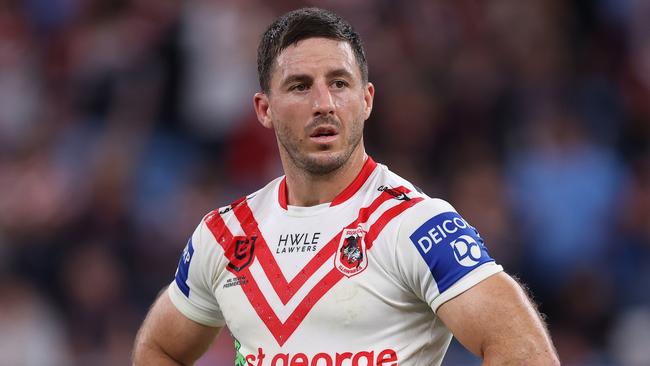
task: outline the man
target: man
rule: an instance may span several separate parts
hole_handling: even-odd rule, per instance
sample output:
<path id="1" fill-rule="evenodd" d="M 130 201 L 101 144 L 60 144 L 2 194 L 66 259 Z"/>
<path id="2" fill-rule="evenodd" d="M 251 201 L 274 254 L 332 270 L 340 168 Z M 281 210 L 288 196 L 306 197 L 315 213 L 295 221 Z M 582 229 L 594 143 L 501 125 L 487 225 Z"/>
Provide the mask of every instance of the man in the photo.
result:
<path id="1" fill-rule="evenodd" d="M 238 361 L 258 366 L 440 365 L 453 333 L 468 350 L 483 358 L 485 365 L 555 365 L 559 362 L 542 321 L 520 287 L 489 256 L 480 235 L 446 202 L 428 197 L 365 154 L 362 132 L 373 106 L 374 86 L 369 82 L 366 61 L 360 38 L 346 21 L 329 12 L 314 8 L 295 10 L 277 19 L 263 35 L 258 51 L 258 70 L 262 91 L 254 96 L 255 111 L 262 126 L 274 129 L 285 174 L 258 191 L 207 215 L 186 244 L 173 282 L 154 304 L 138 335 L 134 355 L 135 365 L 192 365 L 209 346 L 222 327 L 227 325 L 236 341 Z"/>

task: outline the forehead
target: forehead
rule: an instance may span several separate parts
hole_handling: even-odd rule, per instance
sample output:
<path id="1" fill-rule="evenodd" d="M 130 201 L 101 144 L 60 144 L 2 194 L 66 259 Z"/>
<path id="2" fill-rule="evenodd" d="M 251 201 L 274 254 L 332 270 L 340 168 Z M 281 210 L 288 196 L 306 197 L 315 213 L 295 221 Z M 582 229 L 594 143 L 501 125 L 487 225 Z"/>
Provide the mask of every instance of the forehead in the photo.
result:
<path id="1" fill-rule="evenodd" d="M 353 75 L 360 78 L 360 70 L 353 51 L 349 43 L 342 41 L 323 38 L 308 38 L 286 48 L 278 55 L 273 72 L 272 79 L 278 80 L 282 80 L 290 75 L 299 74 L 304 74 L 316 76 L 321 73 L 336 69 L 345 69 Z"/>

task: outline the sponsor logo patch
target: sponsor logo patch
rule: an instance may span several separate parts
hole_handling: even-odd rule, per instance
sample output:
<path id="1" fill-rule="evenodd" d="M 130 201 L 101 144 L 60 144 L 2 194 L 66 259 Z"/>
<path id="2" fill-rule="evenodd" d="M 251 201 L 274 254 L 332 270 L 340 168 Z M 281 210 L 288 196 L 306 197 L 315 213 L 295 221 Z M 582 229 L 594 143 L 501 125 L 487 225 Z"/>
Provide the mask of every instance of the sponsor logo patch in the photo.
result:
<path id="1" fill-rule="evenodd" d="M 378 187 L 378 191 L 385 192 L 391 195 L 395 199 L 403 201 L 410 201 L 411 199 L 406 193 L 396 188 L 386 187 L 388 186 L 380 185 L 382 186 Z"/>
<path id="2" fill-rule="evenodd" d="M 355 275 L 365 270 L 368 264 L 368 259 L 366 253 L 366 245 L 364 240 L 365 232 L 361 227 L 353 229 L 344 229 L 342 233 L 337 252 L 335 256 L 335 267 L 342 273 L 348 277 Z"/>
<path id="3" fill-rule="evenodd" d="M 286 353 L 266 354 L 264 348 L 258 347 L 257 352 L 249 354 L 244 358 L 249 366 L 262 366 L 266 365 L 273 366 L 314 366 L 318 365 L 337 366 L 397 366 L 399 363 L 397 352 L 392 349 L 374 350 L 354 352 L 347 351 L 332 353 L 326 353 L 322 352 L 310 355 L 301 352 L 295 353 Z M 241 346 L 237 341 L 236 346 L 237 351 L 236 360 L 244 361 L 238 357 Z M 240 366 L 237 362 L 235 365 Z M 269 360 L 267 364 L 266 360 Z"/>
<path id="4" fill-rule="evenodd" d="M 411 240 L 429 267 L 441 293 L 450 287 L 462 277 L 481 264 L 492 261 L 477 230 L 471 226 L 458 214 L 454 212 L 446 212 L 429 219 L 410 235 Z"/>
<path id="5" fill-rule="evenodd" d="M 313 252 L 317 251 L 321 232 L 317 232 L 313 233 L 295 233 L 281 234 L 278 241 L 275 252 L 276 254 L 295 253 Z"/>
<path id="6" fill-rule="evenodd" d="M 190 289 L 187 283 L 190 264 L 194 253 L 194 249 L 192 243 L 192 239 L 190 238 L 187 243 L 180 257 L 177 269 L 175 276 L 175 281 L 177 285 L 182 292 L 186 297 L 189 297 Z"/>

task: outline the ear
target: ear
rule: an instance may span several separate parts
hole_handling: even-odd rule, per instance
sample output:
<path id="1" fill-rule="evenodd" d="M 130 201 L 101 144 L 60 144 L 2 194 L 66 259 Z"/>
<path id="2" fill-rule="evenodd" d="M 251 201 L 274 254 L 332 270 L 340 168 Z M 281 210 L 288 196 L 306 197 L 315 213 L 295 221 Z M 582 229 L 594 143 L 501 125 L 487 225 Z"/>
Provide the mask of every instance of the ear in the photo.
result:
<path id="1" fill-rule="evenodd" d="M 273 128 L 272 117 L 271 112 L 268 95 L 262 92 L 259 92 L 254 95 L 254 108 L 259 122 L 265 127 L 271 129 Z"/>
<path id="2" fill-rule="evenodd" d="M 374 85 L 370 82 L 368 82 L 364 88 L 364 100 L 365 104 L 364 115 L 366 120 L 369 118 L 372 110 L 375 90 Z"/>

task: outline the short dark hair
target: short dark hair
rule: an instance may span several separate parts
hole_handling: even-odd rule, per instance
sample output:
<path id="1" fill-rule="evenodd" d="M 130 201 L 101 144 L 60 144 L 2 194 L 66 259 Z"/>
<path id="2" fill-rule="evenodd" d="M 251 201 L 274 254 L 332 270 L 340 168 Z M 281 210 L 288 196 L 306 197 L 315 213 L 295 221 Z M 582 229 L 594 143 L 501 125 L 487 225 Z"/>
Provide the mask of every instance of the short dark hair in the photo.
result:
<path id="1" fill-rule="evenodd" d="M 368 68 L 364 49 L 360 36 L 347 21 L 330 11 L 312 7 L 298 9 L 287 13 L 276 19 L 262 35 L 257 52 L 257 63 L 259 83 L 263 92 L 268 93 L 270 89 L 270 82 L 272 70 L 277 56 L 287 47 L 305 39 L 319 37 L 348 42 L 352 49 L 360 69 L 362 79 L 364 83 L 368 81 Z"/>

